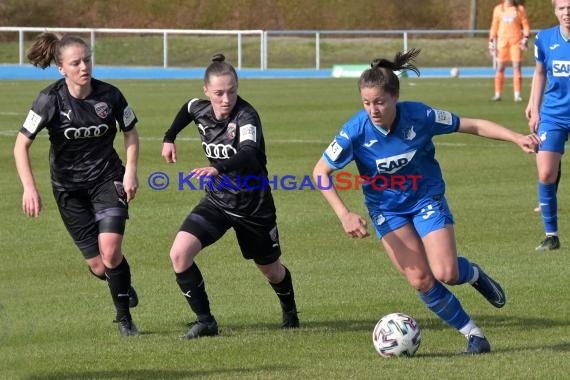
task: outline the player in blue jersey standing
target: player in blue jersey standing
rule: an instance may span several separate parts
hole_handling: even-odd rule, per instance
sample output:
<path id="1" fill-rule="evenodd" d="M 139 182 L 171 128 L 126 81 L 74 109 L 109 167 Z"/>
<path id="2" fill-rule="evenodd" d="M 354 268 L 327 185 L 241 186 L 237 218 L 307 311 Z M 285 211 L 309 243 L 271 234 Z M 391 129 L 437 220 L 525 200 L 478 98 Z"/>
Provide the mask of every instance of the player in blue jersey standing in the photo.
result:
<path id="1" fill-rule="evenodd" d="M 529 125 L 531 132 L 537 133 L 541 141 L 537 156 L 539 206 L 541 211 L 546 237 L 535 249 L 539 251 L 544 251 L 557 249 L 561 246 L 558 234 L 557 209 L 557 181 L 562 156 L 570 127 L 570 0 L 553 0 L 554 12 L 559 21 L 559 25 L 548 29 L 542 30 L 536 35 L 535 44 L 535 57 L 536 63 L 532 83 L 531 95 L 528 108 Z"/>
<path id="2" fill-rule="evenodd" d="M 445 285 L 472 284 L 494 307 L 501 308 L 506 304 L 506 297 L 500 285 L 483 272 L 480 266 L 457 254 L 452 215 L 445 198 L 445 185 L 439 165 L 435 158 L 435 147 L 432 139 L 435 135 L 460 132 L 516 143 L 524 152 L 531 153 L 539 142 L 535 135 L 524 136 L 488 120 L 461 118 L 450 112 L 436 109 L 419 102 L 399 101 L 399 80 L 394 71 L 412 71 L 419 75 L 419 71 L 413 63 L 420 50 L 396 54 L 393 61 L 377 58 L 361 76 L 358 83 L 364 108 L 352 117 L 342 128 L 316 165 L 313 174 L 315 181 L 319 181 L 321 191 L 341 222 L 344 230 L 350 237 L 361 238 L 368 236 L 367 223 L 364 218 L 348 209 L 331 181 L 331 174 L 354 160 L 361 176 L 372 179 L 362 187 L 369 215 L 388 255 L 395 266 L 418 292 L 421 299 L 437 316 L 463 334 L 468 340 L 466 354 L 478 354 L 490 352 L 490 345 L 482 331 L 463 309 L 459 301 Z M 385 187 L 385 183 L 393 183 L 394 177 L 416 179 Z M 385 180 L 375 184 L 374 177 L 380 177 Z"/>

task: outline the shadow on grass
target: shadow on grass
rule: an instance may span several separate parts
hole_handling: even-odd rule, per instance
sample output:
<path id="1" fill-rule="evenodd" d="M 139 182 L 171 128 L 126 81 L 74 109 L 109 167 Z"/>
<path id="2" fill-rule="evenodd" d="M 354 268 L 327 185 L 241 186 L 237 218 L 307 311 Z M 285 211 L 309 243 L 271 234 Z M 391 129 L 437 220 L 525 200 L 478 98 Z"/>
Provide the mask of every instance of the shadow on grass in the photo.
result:
<path id="1" fill-rule="evenodd" d="M 570 320 L 557 320 L 544 318 L 522 317 L 510 315 L 487 315 L 471 313 L 470 315 L 474 321 L 484 329 L 497 328 L 497 327 L 510 329 L 517 328 L 537 330 L 541 330 L 558 327 L 570 327 Z M 441 330 L 449 327 L 439 319 L 433 318 L 429 319 L 419 321 L 422 328 L 437 330 Z M 501 314 L 501 311 L 496 312 Z"/>
<path id="2" fill-rule="evenodd" d="M 241 324 L 224 323 L 219 326 L 220 336 L 205 339 L 221 339 L 225 338 L 238 339 L 243 335 L 273 333 L 295 334 L 297 336 L 354 332 L 369 334 L 377 321 L 371 320 L 341 319 L 318 321 L 304 321 L 302 312 L 300 315 L 301 329 L 281 330 L 278 320 L 274 323 L 264 322 Z M 553 328 L 570 327 L 570 320 L 557 320 L 542 318 L 533 318 L 508 315 L 483 315 L 473 314 L 472 317 L 483 330 L 498 329 L 504 329 L 510 331 L 518 329 L 527 330 L 543 330 Z M 543 351 L 570 352 L 570 342 L 566 341 L 549 344 L 540 344 L 530 345 L 526 342 L 521 342 L 519 346 L 499 348 L 493 346 L 491 355 L 495 353 L 513 353 L 531 351 Z M 418 320 L 422 329 L 426 331 L 437 331 L 448 330 L 450 335 L 456 335 L 452 328 L 436 317 Z M 416 357 L 431 358 L 447 358 L 461 356 L 461 350 L 453 353 L 445 352 L 418 353 Z M 186 325 L 181 324 L 180 328 L 175 331 L 166 330 L 142 332 L 146 335 L 169 335 L 176 336 L 185 331 Z M 193 373 L 174 371 L 173 378 L 181 378 L 187 375 L 204 375 L 206 371 Z M 60 378 L 64 380 L 74 378 L 73 376 L 65 377 L 51 376 L 49 377 L 34 377 L 29 379 L 55 379 Z M 90 377 L 97 379 L 106 377 L 110 372 L 97 378 L 96 373 Z M 234 370 L 227 369 L 220 372 L 231 374 Z M 254 371 L 254 369 L 241 369 L 238 371 Z M 144 378 L 143 374 L 141 377 L 128 377 L 136 379 Z M 169 377 L 169 374 L 163 374 L 163 377 Z"/>
<path id="3" fill-rule="evenodd" d="M 24 378 L 27 380 L 68 380 L 91 379 L 104 379 L 108 380 L 119 379 L 142 380 L 157 379 L 184 379 L 201 377 L 213 375 L 222 375 L 231 378 L 238 375 L 245 376 L 249 373 L 259 374 L 259 372 L 267 371 L 269 372 L 289 370 L 289 368 L 281 366 L 274 367 L 221 369 L 205 370 L 157 370 L 153 369 L 127 370 L 87 371 L 59 371 L 48 374 L 34 375 Z"/>
<path id="4" fill-rule="evenodd" d="M 497 348 L 493 347 L 491 353 L 484 355 L 480 355 L 483 357 L 490 355 L 501 353 L 518 353 L 528 351 L 536 352 L 537 351 L 547 351 L 570 352 L 570 342 L 560 342 L 560 343 L 537 345 L 532 346 L 532 345 L 525 344 L 524 347 L 501 348 Z M 471 356 L 460 353 L 451 354 L 447 352 L 443 352 L 439 353 L 420 353 L 416 354 L 416 357 L 431 358 L 447 358 L 457 356 L 471 357 Z"/>
<path id="5" fill-rule="evenodd" d="M 470 314 L 474 321 L 484 329 L 489 329 L 498 327 L 511 329 L 518 328 L 537 330 L 541 330 L 558 327 L 570 327 L 570 319 L 566 320 L 557 320 L 542 318 L 535 318 L 521 317 L 509 315 L 488 315 Z M 320 330 L 345 332 L 356 331 L 360 331 L 367 332 L 372 330 L 377 321 L 373 320 L 347 320 L 340 319 L 324 321 L 304 321 L 302 312 L 299 316 L 301 323 L 301 330 L 316 331 Z M 269 323 L 261 322 L 250 324 L 226 324 L 220 325 L 220 331 L 227 330 L 234 333 L 239 331 L 260 329 L 261 330 L 279 330 L 279 323 Z M 440 331 L 438 330 L 452 329 L 438 318 L 418 319 L 421 329 Z"/>
<path id="6" fill-rule="evenodd" d="M 501 311 L 496 315 L 470 314 L 474 321 L 485 330 L 494 328 L 542 330 L 559 327 L 570 327 L 570 320 L 557 320 L 542 318 L 521 317 L 510 315 L 500 315 Z M 323 331 L 354 332 L 371 332 L 377 321 L 369 319 L 355 320 L 357 319 L 313 320 L 303 320 L 304 313 L 299 314 L 301 326 L 299 330 L 312 333 Z M 242 323 L 238 324 L 219 322 L 220 336 L 235 336 L 243 332 L 268 331 L 281 331 L 280 320 L 273 322 Z M 182 324 L 171 331 L 166 327 L 156 330 L 145 330 L 143 325 L 141 331 L 141 336 L 172 335 L 180 335 L 188 329 L 188 324 Z M 422 329 L 439 331 L 448 329 L 453 330 L 447 324 L 435 317 L 417 319 Z"/>
<path id="7" fill-rule="evenodd" d="M 570 320 L 556 320 L 541 318 L 526 318 L 514 316 L 486 315 L 472 315 L 473 319 L 484 329 L 501 328 L 511 330 L 519 328 L 525 330 L 541 330 L 560 327 L 570 327 Z M 313 321 L 303 322 L 301 314 L 301 328 L 294 332 L 301 334 L 305 332 L 311 333 L 328 332 L 341 332 L 360 331 L 367 334 L 372 330 L 376 322 L 368 320 L 347 320 Z M 564 341 L 559 343 L 536 345 L 528 345 L 528 342 L 521 342 L 520 347 L 504 348 L 493 348 L 491 353 L 502 353 L 544 350 L 563 352 L 570 352 L 570 342 Z M 278 330 L 279 326 L 263 323 L 256 324 L 235 326 L 230 325 L 226 326 L 227 330 L 220 328 L 220 334 L 228 336 L 238 335 L 241 330 Z M 450 334 L 454 333 L 452 328 L 437 318 L 420 319 L 420 327 L 424 330 L 449 330 Z M 453 353 L 445 352 L 437 353 L 419 353 L 417 357 L 434 358 L 440 357 L 445 358 L 461 356 L 461 352 Z"/>

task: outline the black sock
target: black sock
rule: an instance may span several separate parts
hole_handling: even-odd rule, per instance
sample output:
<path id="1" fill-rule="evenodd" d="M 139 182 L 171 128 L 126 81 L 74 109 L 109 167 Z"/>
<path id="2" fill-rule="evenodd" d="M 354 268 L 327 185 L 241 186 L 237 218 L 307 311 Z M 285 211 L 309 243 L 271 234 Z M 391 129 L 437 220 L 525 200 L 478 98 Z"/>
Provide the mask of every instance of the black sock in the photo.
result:
<path id="1" fill-rule="evenodd" d="M 106 277 L 104 273 L 100 275 L 98 275 L 95 273 L 93 271 L 91 267 L 88 267 L 89 270 L 92 275 L 101 280 L 106 281 Z"/>
<path id="2" fill-rule="evenodd" d="M 195 262 L 188 269 L 180 273 L 175 273 L 177 282 L 182 292 L 191 308 L 196 315 L 199 321 L 208 322 L 213 319 L 210 309 L 209 300 L 206 291 L 203 277 Z"/>
<path id="3" fill-rule="evenodd" d="M 286 273 L 284 279 L 280 283 L 276 284 L 270 283 L 271 286 L 280 300 L 281 307 L 284 312 L 296 311 L 296 307 L 295 298 L 291 275 L 287 267 L 284 266 Z"/>
<path id="4" fill-rule="evenodd" d="M 117 313 L 117 320 L 119 321 L 125 317 L 129 319 L 131 318 L 129 307 L 129 291 L 131 284 L 131 278 L 130 267 L 125 257 L 117 267 L 112 269 L 105 267 L 105 272 L 108 284 L 113 300 Z"/>

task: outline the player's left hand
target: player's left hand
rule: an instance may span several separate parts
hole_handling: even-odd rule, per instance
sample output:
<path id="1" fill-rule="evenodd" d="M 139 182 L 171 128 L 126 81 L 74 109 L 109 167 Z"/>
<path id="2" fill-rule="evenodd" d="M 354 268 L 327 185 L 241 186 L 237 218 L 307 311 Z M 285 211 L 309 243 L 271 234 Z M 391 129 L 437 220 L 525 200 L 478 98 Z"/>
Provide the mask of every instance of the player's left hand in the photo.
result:
<path id="1" fill-rule="evenodd" d="M 528 44 L 529 38 L 527 37 L 523 37 L 521 41 L 519 42 L 519 46 L 521 50 L 526 51 L 528 48 Z"/>
<path id="2" fill-rule="evenodd" d="M 528 135 L 521 135 L 517 140 L 517 145 L 525 152 L 530 154 L 535 153 L 536 153 L 541 142 L 540 138 L 539 138 L 536 134 L 532 133 Z"/>
<path id="3" fill-rule="evenodd" d="M 196 169 L 191 170 L 192 176 L 193 178 L 208 177 L 214 177 L 218 175 L 219 173 L 217 169 L 211 166 L 207 166 L 209 167 L 194 168 Z"/>
<path id="4" fill-rule="evenodd" d="M 538 113 L 536 113 L 530 112 L 530 117 L 528 121 L 529 129 L 531 133 L 536 133 L 538 130 L 539 123 L 540 121 L 540 117 Z"/>
<path id="5" fill-rule="evenodd" d="M 489 39 L 488 46 L 489 53 L 492 57 L 496 56 L 496 40 L 494 39 L 490 40 Z"/>
<path id="6" fill-rule="evenodd" d="M 127 198 L 127 202 L 129 202 L 134 199 L 139 186 L 138 177 L 135 173 L 130 175 L 126 173 L 123 179 L 123 188 L 125 192 Z"/>

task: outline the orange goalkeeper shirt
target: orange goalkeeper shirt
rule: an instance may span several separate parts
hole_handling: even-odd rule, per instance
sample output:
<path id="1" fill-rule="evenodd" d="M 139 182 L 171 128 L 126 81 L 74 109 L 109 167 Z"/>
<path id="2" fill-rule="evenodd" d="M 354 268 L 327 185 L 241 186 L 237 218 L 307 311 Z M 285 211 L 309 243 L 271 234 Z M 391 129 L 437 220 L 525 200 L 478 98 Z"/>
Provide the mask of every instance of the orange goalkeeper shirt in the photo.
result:
<path id="1" fill-rule="evenodd" d="M 504 4 L 500 4 L 494 7 L 492 22 L 489 35 L 489 39 L 508 39 L 516 43 L 521 40 L 523 36 L 529 36 L 530 32 L 530 28 L 524 7 L 522 5 L 510 7 L 505 7 Z"/>

